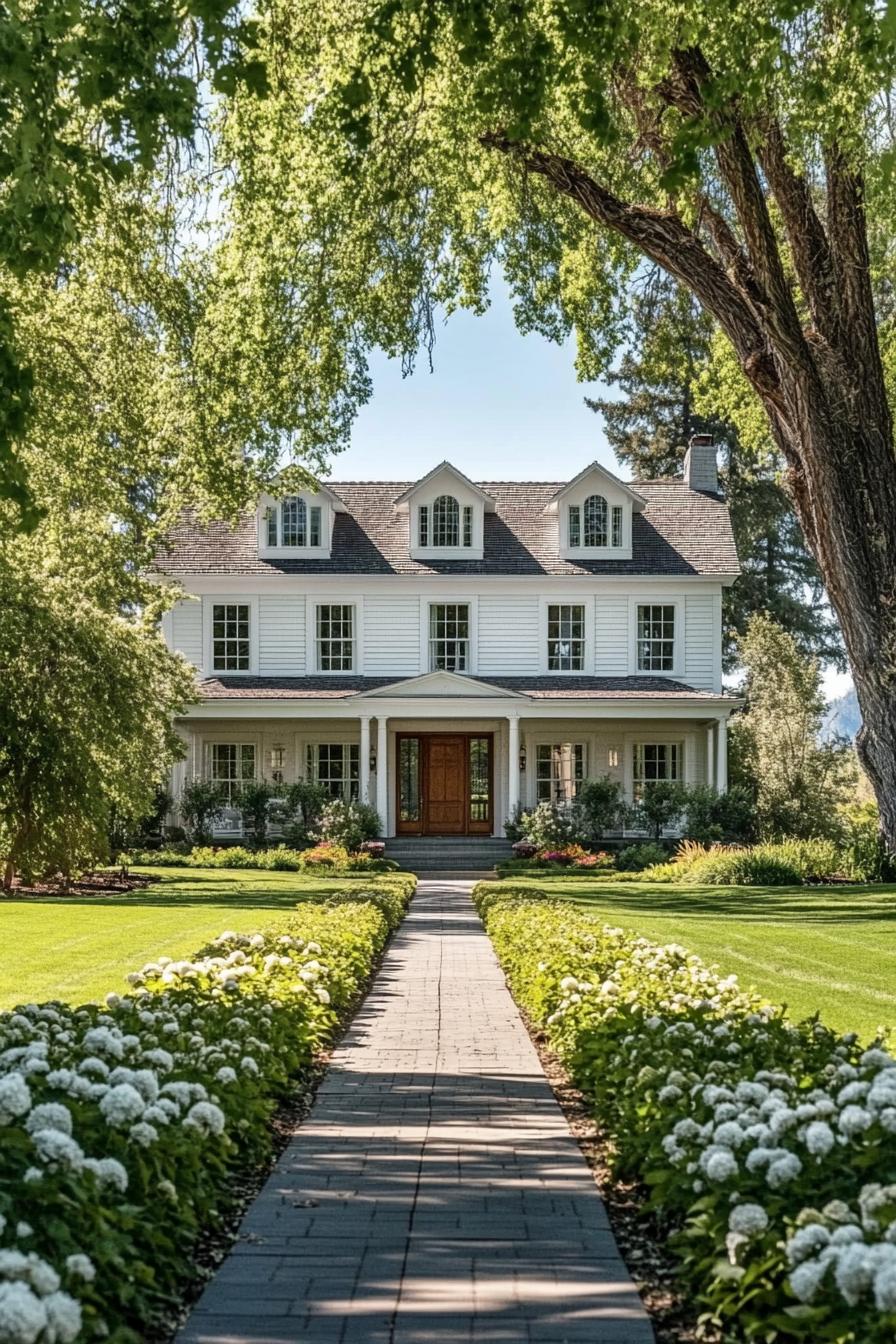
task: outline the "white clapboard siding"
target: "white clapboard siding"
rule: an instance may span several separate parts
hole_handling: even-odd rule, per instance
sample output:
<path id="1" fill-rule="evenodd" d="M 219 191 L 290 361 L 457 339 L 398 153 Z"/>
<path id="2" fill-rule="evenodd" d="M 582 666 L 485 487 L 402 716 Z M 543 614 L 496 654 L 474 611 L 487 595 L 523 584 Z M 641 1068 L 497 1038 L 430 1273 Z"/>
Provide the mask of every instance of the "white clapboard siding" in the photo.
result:
<path id="1" fill-rule="evenodd" d="M 478 672 L 480 676 L 499 675 L 536 675 L 539 671 L 540 660 L 539 639 L 539 600 L 537 594 L 530 596 L 481 596 L 478 605 Z"/>
<path id="2" fill-rule="evenodd" d="M 291 677 L 304 675 L 306 667 L 305 595 L 262 595 L 259 599 L 259 611 L 258 669 L 261 676 Z"/>
<path id="3" fill-rule="evenodd" d="M 717 626 L 717 605 L 711 593 L 688 595 L 685 600 L 685 660 L 684 679 L 687 684 L 699 689 L 716 689 L 715 684 L 717 673 L 717 645 L 722 635 Z"/>
<path id="4" fill-rule="evenodd" d="M 171 640 L 173 649 L 183 654 L 197 669 L 202 667 L 203 658 L 202 621 L 202 607 L 200 602 L 194 599 L 176 602 L 171 612 Z"/>
<path id="5" fill-rule="evenodd" d="M 629 599 L 625 594 L 596 596 L 595 603 L 595 671 L 597 676 L 622 677 L 628 675 L 629 653 Z"/>
<path id="6" fill-rule="evenodd" d="M 387 596 L 367 596 L 364 602 L 362 671 L 366 676 L 417 675 L 421 669 L 421 620 L 419 595 L 396 594 Z"/>

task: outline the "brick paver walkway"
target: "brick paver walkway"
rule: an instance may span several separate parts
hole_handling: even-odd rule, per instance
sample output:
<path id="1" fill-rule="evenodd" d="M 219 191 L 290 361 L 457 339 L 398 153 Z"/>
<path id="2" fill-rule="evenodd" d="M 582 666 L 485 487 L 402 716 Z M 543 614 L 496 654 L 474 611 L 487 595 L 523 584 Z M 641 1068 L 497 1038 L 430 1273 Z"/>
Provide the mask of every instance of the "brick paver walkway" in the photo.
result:
<path id="1" fill-rule="evenodd" d="M 242 1225 L 238 1241 L 178 1336 L 177 1344 L 290 1344 L 301 1341 L 332 1344 L 647 1344 L 655 1338 L 619 1254 L 590 1172 L 563 1119 L 470 901 L 468 882 L 421 882 L 409 916 L 393 941 L 370 994 L 335 1056 L 307 1121 L 287 1148 Z"/>

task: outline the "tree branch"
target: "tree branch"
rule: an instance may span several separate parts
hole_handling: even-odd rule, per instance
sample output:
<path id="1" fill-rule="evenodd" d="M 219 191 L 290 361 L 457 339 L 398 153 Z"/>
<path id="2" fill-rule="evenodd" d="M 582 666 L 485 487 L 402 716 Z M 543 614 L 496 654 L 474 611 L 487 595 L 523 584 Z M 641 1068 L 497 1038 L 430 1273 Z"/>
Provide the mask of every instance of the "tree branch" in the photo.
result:
<path id="1" fill-rule="evenodd" d="M 780 416 L 785 414 L 785 404 L 773 363 L 759 324 L 745 299 L 701 241 L 674 212 L 663 212 L 625 202 L 595 180 L 583 167 L 566 157 L 529 147 L 497 131 L 481 135 L 480 144 L 509 156 L 530 172 L 544 177 L 557 191 L 573 200 L 595 221 L 621 235 L 691 291 L 728 335 L 751 382 L 766 403 L 770 402 Z"/>

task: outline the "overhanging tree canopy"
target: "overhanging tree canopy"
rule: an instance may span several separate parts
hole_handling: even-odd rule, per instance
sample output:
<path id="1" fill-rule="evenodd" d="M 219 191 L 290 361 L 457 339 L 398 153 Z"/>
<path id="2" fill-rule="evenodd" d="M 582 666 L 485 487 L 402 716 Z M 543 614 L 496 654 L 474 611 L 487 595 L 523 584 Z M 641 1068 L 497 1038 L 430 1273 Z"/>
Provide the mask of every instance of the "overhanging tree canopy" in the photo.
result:
<path id="1" fill-rule="evenodd" d="M 497 0 L 278 0 L 264 9 L 272 94 L 263 104 L 237 95 L 226 119 L 222 151 L 237 165 L 230 238 L 221 256 L 221 350 L 230 342 L 235 381 L 247 330 L 268 404 L 282 408 L 291 388 L 314 389 L 313 400 L 296 425 L 299 442 L 313 440 L 332 406 L 347 417 L 368 392 L 366 353 L 375 344 L 410 361 L 430 336 L 435 307 L 485 304 L 489 266 L 500 263 L 515 294 L 518 325 L 558 338 L 575 329 L 582 375 L 598 376 L 614 346 L 627 282 L 645 256 L 690 290 L 723 331 L 788 464 L 788 490 L 842 627 L 866 724 L 859 746 L 878 795 L 886 837 L 896 849 L 896 461 L 873 282 L 886 277 L 892 240 L 894 140 L 887 99 L 894 81 L 896 14 L 866 0 L 833 0 L 829 3 L 689 1 Z"/>

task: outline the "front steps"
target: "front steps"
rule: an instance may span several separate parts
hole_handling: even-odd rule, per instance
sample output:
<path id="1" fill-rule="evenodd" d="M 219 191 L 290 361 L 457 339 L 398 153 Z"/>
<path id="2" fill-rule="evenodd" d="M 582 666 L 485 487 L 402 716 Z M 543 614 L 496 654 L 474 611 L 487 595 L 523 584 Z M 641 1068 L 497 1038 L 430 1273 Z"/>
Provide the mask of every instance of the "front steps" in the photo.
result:
<path id="1" fill-rule="evenodd" d="M 496 863 L 513 857 L 510 841 L 486 836 L 439 837 L 435 836 L 419 837 L 397 837 L 386 840 L 385 856 L 398 862 L 401 868 L 416 873 L 450 873 L 457 876 L 487 874 L 492 874 Z"/>

